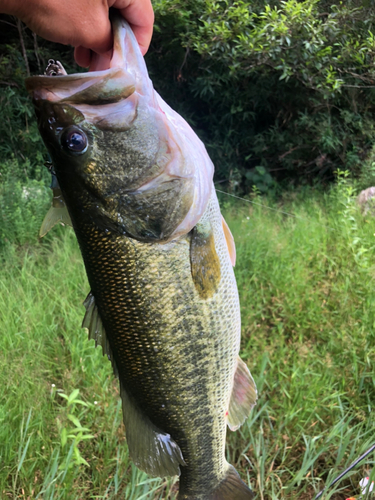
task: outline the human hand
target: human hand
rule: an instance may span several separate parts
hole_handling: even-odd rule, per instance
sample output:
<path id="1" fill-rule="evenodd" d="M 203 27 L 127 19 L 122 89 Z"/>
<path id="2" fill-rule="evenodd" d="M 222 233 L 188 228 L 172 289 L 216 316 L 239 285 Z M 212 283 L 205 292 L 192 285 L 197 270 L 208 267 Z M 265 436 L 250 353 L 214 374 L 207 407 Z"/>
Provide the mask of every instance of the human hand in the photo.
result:
<path id="1" fill-rule="evenodd" d="M 151 40 L 154 17 L 151 0 L 0 0 L 0 12 L 17 16 L 33 31 L 40 36 L 48 40 L 64 44 L 69 44 L 75 46 L 75 59 L 80 66 L 89 66 L 91 59 L 92 52 L 103 53 L 111 50 L 113 42 L 109 14 L 109 7 L 115 7 L 129 23 L 139 44 L 143 55 L 147 52 Z"/>

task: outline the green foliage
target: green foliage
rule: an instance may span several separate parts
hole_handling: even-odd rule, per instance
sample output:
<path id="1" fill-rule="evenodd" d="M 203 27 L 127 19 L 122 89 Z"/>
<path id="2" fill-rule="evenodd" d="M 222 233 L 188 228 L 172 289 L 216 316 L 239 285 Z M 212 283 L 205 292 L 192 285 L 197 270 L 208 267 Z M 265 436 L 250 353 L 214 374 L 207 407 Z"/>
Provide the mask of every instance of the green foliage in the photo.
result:
<path id="1" fill-rule="evenodd" d="M 0 186 L 0 250 L 9 244 L 14 243 L 18 245 L 24 245 L 27 243 L 35 243 L 38 238 L 39 229 L 50 205 L 51 196 L 43 181 L 31 180 L 27 179 L 23 181 L 19 180 L 8 174 L 3 182 Z M 24 166 L 15 161 L 8 162 L 9 170 L 17 170 Z M 30 164 L 27 162 L 25 168 Z"/>
<path id="2" fill-rule="evenodd" d="M 75 466 L 84 465 L 89 466 L 88 462 L 82 457 L 79 448 L 79 444 L 85 440 L 92 439 L 96 436 L 88 433 L 89 429 L 81 425 L 81 420 L 87 411 L 93 408 L 93 404 L 89 404 L 78 398 L 79 393 L 79 389 L 75 389 L 69 396 L 60 391 L 59 396 L 67 401 L 66 408 L 66 420 L 69 420 L 73 426 L 65 426 L 59 419 L 58 425 L 62 450 L 69 450 L 69 452 L 60 465 L 61 470 Z M 78 408 L 80 405 L 84 409 L 77 415 Z"/>
<path id="3" fill-rule="evenodd" d="M 182 2 L 178 0 L 155 0 L 157 28 L 152 52 L 149 57 L 153 80 L 163 95 L 175 108 L 177 99 L 185 102 L 180 109 L 195 124 L 206 143 L 216 166 L 217 176 L 220 180 L 229 179 L 233 185 L 249 191 L 254 182 L 264 185 L 263 180 L 254 180 L 255 170 L 260 165 L 277 180 L 297 183 L 310 182 L 316 179 L 333 179 L 336 168 L 348 169 L 357 176 L 374 142 L 374 106 L 375 102 L 373 61 L 375 45 L 371 22 L 373 8 L 352 2 L 333 4 L 317 0 L 272 2 L 274 3 L 224 0 L 215 2 L 203 0 Z M 159 67 L 164 62 L 167 71 L 160 72 Z M 274 186 L 271 182 L 266 186 L 268 191 Z"/>
<path id="4" fill-rule="evenodd" d="M 268 192 L 273 184 L 273 180 L 270 174 L 266 171 L 265 167 L 261 166 L 256 166 L 254 169 L 250 170 L 245 173 L 245 177 L 248 184 L 255 187 L 261 192 Z"/>
<path id="5" fill-rule="evenodd" d="M 255 183 L 262 192 L 272 193 L 287 183 L 302 184 L 333 180 L 336 169 L 347 170 L 364 181 L 371 170 L 374 140 L 375 76 L 372 62 L 375 55 L 373 20 L 375 12 L 373 3 L 366 0 L 350 0 L 344 3 L 316 0 L 271 2 L 242 0 L 222 0 L 214 2 L 207 0 L 155 0 L 156 23 L 155 34 L 147 59 L 151 75 L 157 88 L 166 100 L 192 124 L 204 141 L 215 163 L 217 180 L 228 183 L 231 190 L 249 192 Z M 3 118 L 0 123 L 0 163 L 15 160 L 27 165 L 26 176 L 40 180 L 45 151 L 38 134 L 31 102 L 26 94 L 23 81 L 29 70 L 33 74 L 42 72 L 49 57 L 60 59 L 69 71 L 76 71 L 71 49 L 42 41 L 10 19 L 3 26 L 5 34 L 1 40 L 0 73 L 0 100 Z"/>
<path id="6" fill-rule="evenodd" d="M 375 219 L 361 215 L 355 204 L 356 194 L 348 172 L 337 172 L 338 182 L 326 195 L 311 188 L 289 193 L 277 202 L 255 190 L 246 202 L 225 197 L 225 216 L 233 232 L 237 248 L 236 274 L 240 296 L 243 327 L 241 353 L 255 377 L 261 399 L 240 431 L 228 434 L 227 457 L 256 491 L 258 500 L 292 500 L 311 498 L 369 446 L 373 440 L 375 383 L 374 360 L 374 326 L 375 322 L 374 275 Z M 20 247 L 10 244 L 2 252 L 3 264 L 0 271 L 0 438 L 0 497 L 79 500 L 87 498 L 164 499 L 176 497 L 176 480 L 150 479 L 131 464 L 125 442 L 118 385 L 108 361 L 80 327 L 84 313 L 82 302 L 89 289 L 77 243 L 71 228 L 54 228 L 41 243 Z M 370 456 L 324 498 L 340 499 L 359 494 L 358 482 L 374 467 L 374 456 Z"/>
<path id="7" fill-rule="evenodd" d="M 19 53 L 14 46 L 6 45 L 5 50 L 0 60 L 0 79 L 4 85 L 0 85 L 0 105 L 1 109 L 0 132 L 0 161 L 9 160 L 15 157 L 18 161 L 29 162 L 27 171 L 28 175 L 35 177 L 36 173 L 34 169 L 43 159 L 41 152 L 43 148 L 42 142 L 37 127 L 33 107 L 24 87 L 25 70 L 24 62 Z"/>
<path id="8" fill-rule="evenodd" d="M 363 19 L 364 11 L 344 4 L 331 5 L 331 12 L 325 13 L 319 12 L 320 0 L 308 0 L 301 2 L 294 0 L 281 1 L 275 7 L 265 3 L 261 9 L 254 7 L 247 2 L 239 1 L 204 2 L 204 10 L 197 31 L 190 34 L 186 40 L 198 53 L 226 64 L 230 75 L 237 79 L 241 79 L 255 73 L 261 67 L 264 76 L 277 70 L 280 81 L 294 78 L 310 89 L 321 90 L 328 97 L 347 83 L 358 83 L 358 75 L 353 73 L 353 67 L 361 68 L 361 79 L 372 83 L 374 76 L 372 60 L 375 54 L 375 44 L 374 35 L 367 31 L 363 32 L 358 22 L 355 26 L 357 31 L 353 31 L 353 20 Z"/>
<path id="9" fill-rule="evenodd" d="M 305 498 L 315 498 L 310 485 L 317 486 L 323 475 L 322 456 L 331 469 L 326 484 L 337 475 L 340 460 L 350 463 L 356 456 L 353 452 L 362 441 L 362 451 L 369 447 L 373 439 L 371 416 L 375 393 L 374 351 L 373 347 L 374 301 L 372 292 L 374 277 L 375 222 L 373 218 L 363 218 L 356 204 L 356 192 L 347 173 L 339 172 L 339 183 L 326 196 L 310 189 L 285 195 L 282 205 L 258 197 L 239 208 L 238 201 L 227 220 L 235 236 L 239 258 L 235 269 L 241 298 L 243 327 L 242 353 L 254 373 L 264 373 L 260 408 L 265 407 L 262 417 L 261 435 L 257 434 L 258 426 L 251 435 L 251 443 L 257 443 L 260 455 L 251 463 L 257 472 L 257 488 L 265 487 L 265 498 Z M 336 497 L 332 490 L 326 498 L 346 498 L 353 495 L 360 478 L 357 471 L 351 479 L 347 478 L 338 488 L 346 487 L 346 495 Z M 238 456 L 238 448 L 247 449 L 249 439 L 245 432 L 242 437 L 232 435 L 233 456 Z M 266 367 L 260 364 L 260 352 L 267 361 Z M 297 458 L 295 452 L 298 448 L 306 456 Z M 339 450 L 333 444 L 337 438 L 341 444 Z M 284 491 L 280 494 L 278 481 L 282 482 Z M 238 461 L 245 465 L 244 456 Z M 325 434 L 329 427 L 332 434 Z"/>
<path id="10" fill-rule="evenodd" d="M 43 178 L 42 168 L 46 151 L 38 131 L 32 103 L 25 89 L 24 79 L 31 74 L 42 74 L 49 58 L 62 59 L 69 72 L 78 69 L 73 60 L 72 48 L 44 41 L 35 36 L 12 16 L 1 16 L 0 23 L 1 28 L 0 41 L 0 107 L 1 111 L 0 130 L 0 175 L 3 175 L 4 164 L 7 165 L 8 172 L 13 177 L 20 179 L 20 172 L 16 167 L 22 163 L 22 178 L 24 182 L 26 178 L 39 180 Z M 0 177 L 0 182 L 5 178 Z"/>

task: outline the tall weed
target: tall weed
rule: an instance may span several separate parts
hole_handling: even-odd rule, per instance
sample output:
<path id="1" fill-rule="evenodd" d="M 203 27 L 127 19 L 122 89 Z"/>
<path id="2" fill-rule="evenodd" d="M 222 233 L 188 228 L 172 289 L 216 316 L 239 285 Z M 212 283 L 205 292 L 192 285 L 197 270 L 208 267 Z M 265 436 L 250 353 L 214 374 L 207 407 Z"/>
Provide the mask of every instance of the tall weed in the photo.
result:
<path id="1" fill-rule="evenodd" d="M 375 220 L 359 213 L 349 178 L 342 174 L 338 186 L 326 195 L 310 189 L 285 195 L 281 202 L 255 195 L 249 202 L 226 203 L 225 215 L 235 237 L 237 248 L 237 264 L 235 268 L 240 296 L 243 325 L 241 355 L 250 367 L 258 387 L 259 401 L 245 424 L 236 433 L 228 432 L 226 453 L 229 460 L 256 492 L 256 499 L 277 500 L 311 499 L 370 445 L 373 439 L 375 390 L 374 347 L 375 301 L 373 293 L 375 272 L 372 262 Z M 113 377 L 110 364 L 80 328 L 84 310 L 82 302 L 89 289 L 75 236 L 70 228 L 62 228 L 55 237 L 55 228 L 47 237 L 47 244 L 25 245 L 21 251 L 10 245 L 2 254 L 9 264 L 0 269 L 0 440 L 4 445 L 0 450 L 0 493 L 3 497 L 76 500 L 93 498 L 164 499 L 176 497 L 176 478 L 169 481 L 148 478 L 131 464 L 124 436 L 118 386 Z M 370 456 L 322 498 L 340 500 L 360 494 L 359 482 L 374 466 L 374 456 Z"/>
<path id="2" fill-rule="evenodd" d="M 33 244 L 37 243 L 39 230 L 50 203 L 51 196 L 49 190 L 43 181 L 31 180 L 26 177 L 23 180 L 15 179 L 8 174 L 0 187 L 0 249 L 11 243 L 18 245 Z"/>

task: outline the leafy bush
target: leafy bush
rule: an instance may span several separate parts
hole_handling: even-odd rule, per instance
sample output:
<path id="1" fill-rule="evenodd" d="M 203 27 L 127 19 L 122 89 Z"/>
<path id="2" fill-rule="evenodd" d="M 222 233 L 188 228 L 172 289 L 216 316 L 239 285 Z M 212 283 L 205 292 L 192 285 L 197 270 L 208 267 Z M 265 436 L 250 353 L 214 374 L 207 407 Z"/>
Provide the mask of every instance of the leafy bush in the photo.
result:
<path id="1" fill-rule="evenodd" d="M 23 245 L 27 243 L 35 243 L 38 239 L 39 229 L 50 204 L 50 195 L 43 181 L 31 180 L 16 180 L 11 177 L 4 181 L 0 188 L 0 249 L 11 242 L 19 245 Z"/>
<path id="2" fill-rule="evenodd" d="M 19 51 L 7 44 L 1 58 L 0 63 L 0 79 L 3 83 L 7 82 L 8 86 L 0 86 L 0 105 L 2 112 L 2 118 L 0 122 L 0 158 L 3 162 L 6 159 L 15 158 L 25 162 L 28 160 L 28 165 L 27 173 L 32 176 L 35 176 L 34 166 L 43 161 L 41 152 L 43 149 L 42 141 L 38 132 L 32 104 L 28 97 L 24 88 L 24 79 L 26 75 L 24 62 Z"/>
<path id="3" fill-rule="evenodd" d="M 373 8 L 360 2 L 335 5 L 319 0 L 290 0 L 274 3 L 224 0 L 216 2 L 203 0 L 156 0 L 155 5 L 157 27 L 152 52 L 149 57 L 154 82 L 164 97 L 176 108 L 176 99 L 185 102 L 180 108 L 197 126 L 217 167 L 218 179 L 230 179 L 234 187 L 239 184 L 249 191 L 261 166 L 278 181 L 311 182 L 315 179 L 333 179 L 333 172 L 339 168 L 348 169 L 357 176 L 374 142 L 374 107 L 375 101 L 373 60 L 375 53 L 375 41 L 370 20 Z M 261 181 L 259 185 L 263 191 L 269 190 L 271 186 Z M 167 71 L 160 72 L 163 61 Z"/>
<path id="4" fill-rule="evenodd" d="M 245 0 L 155 0 L 156 25 L 153 42 L 147 58 L 150 73 L 157 88 L 166 100 L 192 124 L 204 141 L 215 163 L 217 180 L 228 183 L 231 189 L 249 192 L 254 184 L 263 192 L 274 190 L 276 186 L 333 180 L 336 169 L 348 170 L 363 180 L 371 178 L 374 137 L 375 73 L 372 63 L 375 55 L 375 39 L 373 34 L 374 4 L 365 0 L 349 0 L 345 3 L 332 4 L 326 0 L 285 1 Z M 24 90 L 23 79 L 29 73 L 41 73 L 49 57 L 61 59 L 69 71 L 77 71 L 70 48 L 40 40 L 9 18 L 1 38 L 0 75 L 0 100 L 3 116 L 0 126 L 0 162 L 14 158 L 28 166 L 25 176 L 40 180 L 42 160 L 45 150 L 37 131 L 31 103 Z"/>
<path id="5" fill-rule="evenodd" d="M 0 174 L 4 175 L 4 168 L 5 164 L 9 174 L 16 178 L 25 180 L 27 178 L 41 180 L 44 176 L 43 167 L 46 151 L 38 130 L 32 103 L 25 89 L 24 79 L 31 74 L 42 74 L 49 58 L 61 59 L 69 71 L 77 70 L 77 66 L 73 62 L 73 55 L 72 48 L 48 42 L 37 37 L 28 29 L 11 16 L 0 16 L 1 29 L 0 40 L 0 105 L 2 116 L 0 123 Z M 19 171 L 18 166 L 21 162 L 23 170 Z"/>

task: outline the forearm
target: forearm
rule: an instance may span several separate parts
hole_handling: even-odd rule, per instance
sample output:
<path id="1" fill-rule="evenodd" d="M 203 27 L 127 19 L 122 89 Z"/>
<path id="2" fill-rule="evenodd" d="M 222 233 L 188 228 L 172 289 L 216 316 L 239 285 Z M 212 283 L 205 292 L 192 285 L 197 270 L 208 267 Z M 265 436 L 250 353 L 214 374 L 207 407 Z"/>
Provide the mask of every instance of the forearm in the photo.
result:
<path id="1" fill-rule="evenodd" d="M 19 17 L 20 5 L 21 4 L 22 4 L 24 0 L 0 0 L 0 13 L 4 14 L 13 15 Z"/>

